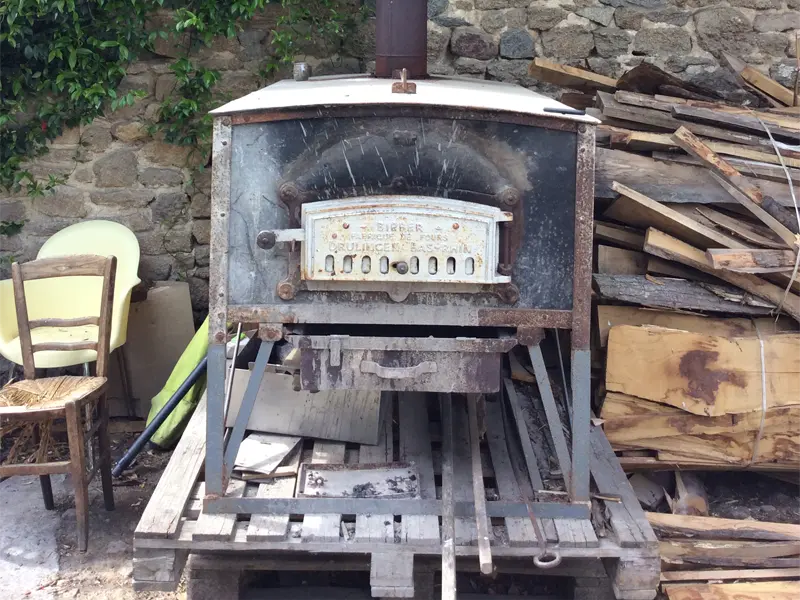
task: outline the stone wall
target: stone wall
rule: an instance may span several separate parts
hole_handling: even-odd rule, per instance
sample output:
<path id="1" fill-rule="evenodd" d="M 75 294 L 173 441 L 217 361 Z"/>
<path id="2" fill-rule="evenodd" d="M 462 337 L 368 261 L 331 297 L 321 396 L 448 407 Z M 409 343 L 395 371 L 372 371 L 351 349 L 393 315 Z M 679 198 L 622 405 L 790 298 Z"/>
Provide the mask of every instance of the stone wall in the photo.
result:
<path id="1" fill-rule="evenodd" d="M 552 94 L 560 91 L 526 76 L 531 57 L 541 56 L 615 76 L 646 59 L 684 78 L 718 88 L 734 99 L 747 96 L 719 63 L 720 52 L 731 51 L 788 86 L 793 75 L 794 37 L 800 26 L 800 0 L 733 0 L 712 3 L 700 0 L 429 0 L 429 71 L 435 74 L 455 74 L 515 82 Z M 142 247 L 141 278 L 147 280 L 182 279 L 190 283 L 195 310 L 201 311 L 207 306 L 209 242 L 209 171 L 199 170 L 208 158 L 165 143 L 148 133 L 148 123 L 153 119 L 163 98 L 170 93 L 176 80 L 167 67 L 178 52 L 171 41 L 159 40 L 156 53 L 131 66 L 122 88 L 146 90 L 148 96 L 79 130 L 68 131 L 54 142 L 50 152 L 32 166 L 37 175 L 66 174 L 69 179 L 51 195 L 35 199 L 0 195 L 0 220 L 27 220 L 21 235 L 0 238 L 0 276 L 7 278 L 9 259 L 30 260 L 47 237 L 66 226 L 84 219 L 101 218 L 119 221 L 135 231 Z M 264 85 L 258 74 L 269 51 L 269 33 L 280 9 L 272 5 L 233 39 L 222 39 L 195 55 L 198 62 L 221 72 L 220 91 L 235 98 Z M 374 23 L 366 23 L 358 35 L 349 39 L 341 56 L 328 57 L 312 44 L 306 50 L 316 73 L 369 71 L 374 60 Z"/>

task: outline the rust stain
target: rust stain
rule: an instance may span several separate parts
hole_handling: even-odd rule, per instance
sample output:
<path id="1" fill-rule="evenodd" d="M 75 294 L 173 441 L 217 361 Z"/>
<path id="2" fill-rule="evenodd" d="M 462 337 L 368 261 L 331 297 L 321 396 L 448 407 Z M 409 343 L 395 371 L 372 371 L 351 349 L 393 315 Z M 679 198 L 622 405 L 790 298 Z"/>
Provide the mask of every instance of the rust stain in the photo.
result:
<path id="1" fill-rule="evenodd" d="M 740 388 L 746 388 L 746 382 L 741 374 L 734 372 L 722 370 L 716 370 L 709 368 L 710 364 L 716 362 L 719 356 L 719 352 L 706 350 L 693 350 L 686 353 L 681 359 L 679 366 L 679 374 L 688 381 L 688 394 L 692 397 L 700 399 L 709 405 L 713 405 L 720 385 L 724 382 Z"/>

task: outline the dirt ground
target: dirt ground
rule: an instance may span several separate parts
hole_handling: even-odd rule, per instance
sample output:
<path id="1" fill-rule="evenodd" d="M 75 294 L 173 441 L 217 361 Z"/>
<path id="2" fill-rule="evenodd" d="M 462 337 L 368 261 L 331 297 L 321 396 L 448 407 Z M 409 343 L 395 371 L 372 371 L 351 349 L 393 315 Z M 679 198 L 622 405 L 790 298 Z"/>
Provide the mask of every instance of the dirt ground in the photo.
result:
<path id="1" fill-rule="evenodd" d="M 51 597 L 58 600 L 76 598 L 82 600 L 180 600 L 186 597 L 184 585 L 177 592 L 163 593 L 134 592 L 132 584 L 132 553 L 133 533 L 141 515 L 169 458 L 169 453 L 147 451 L 142 453 L 133 468 L 121 480 L 115 480 L 115 511 L 105 512 L 99 480 L 90 485 L 90 517 L 88 550 L 85 554 L 77 551 L 75 535 L 75 511 L 68 481 L 65 492 L 56 496 L 56 510 L 62 514 L 57 534 L 59 573 L 42 584 L 43 591 L 52 590 Z M 112 440 L 114 460 L 118 459 L 130 444 L 132 436 Z"/>

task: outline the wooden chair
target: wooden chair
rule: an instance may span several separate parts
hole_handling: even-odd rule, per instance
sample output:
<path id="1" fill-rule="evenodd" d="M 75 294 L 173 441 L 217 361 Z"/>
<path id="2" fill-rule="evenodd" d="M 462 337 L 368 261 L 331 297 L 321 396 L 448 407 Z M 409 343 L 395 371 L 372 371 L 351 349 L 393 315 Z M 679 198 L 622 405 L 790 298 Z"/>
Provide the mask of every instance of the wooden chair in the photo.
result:
<path id="1" fill-rule="evenodd" d="M 39 475 L 46 509 L 51 511 L 54 507 L 50 474 L 70 473 L 74 484 L 78 543 L 80 551 L 85 551 L 88 544 L 88 485 L 96 471 L 92 439 L 97 436 L 100 472 L 106 511 L 114 510 L 106 390 L 116 258 L 86 255 L 40 259 L 23 264 L 13 263 L 12 270 L 15 305 L 22 349 L 25 380 L 8 384 L 0 392 L 0 425 L 11 423 L 30 424 L 34 439 L 40 444 L 36 463 L 0 464 L 0 478 L 17 475 Z M 98 316 L 63 319 L 36 315 L 37 319 L 29 319 L 26 293 L 46 293 L 46 285 L 36 281 L 60 277 L 83 277 L 88 276 L 103 277 Z M 96 353 L 96 377 L 63 376 L 36 379 L 34 353 L 93 349 Z M 57 419 L 65 420 L 69 450 L 69 460 L 47 462 L 41 443 L 49 440 L 52 423 Z M 64 328 L 77 328 L 79 342 L 51 341 L 63 337 Z M 89 314 L 96 307 L 86 306 Z"/>

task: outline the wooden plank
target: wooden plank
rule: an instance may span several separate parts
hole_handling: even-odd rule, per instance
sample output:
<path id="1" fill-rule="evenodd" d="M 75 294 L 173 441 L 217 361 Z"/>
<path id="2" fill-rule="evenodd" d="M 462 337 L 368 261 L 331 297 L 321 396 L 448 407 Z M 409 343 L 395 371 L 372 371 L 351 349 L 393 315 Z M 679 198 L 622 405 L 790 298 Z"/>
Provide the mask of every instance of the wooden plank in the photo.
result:
<path id="1" fill-rule="evenodd" d="M 648 257 L 644 253 L 602 245 L 597 246 L 597 263 L 596 272 L 607 274 L 629 274 L 634 275 L 638 274 L 642 275 L 647 272 L 647 263 Z"/>
<path id="2" fill-rule="evenodd" d="M 420 494 L 423 499 L 436 499 L 436 494 L 429 428 L 429 421 L 426 395 L 422 393 L 406 393 L 399 404 L 400 460 L 406 462 L 414 462 L 418 469 Z M 440 544 L 439 520 L 437 516 L 403 516 L 402 521 L 402 540 L 406 543 L 421 543 Z"/>
<path id="3" fill-rule="evenodd" d="M 600 107 L 604 115 L 617 119 L 654 126 L 667 131 L 673 131 L 682 126 L 688 129 L 694 134 L 735 143 L 753 146 L 763 145 L 763 140 L 757 136 L 732 131 L 725 129 L 700 124 L 683 122 L 675 118 L 670 114 L 655 110 L 624 105 L 617 102 L 611 94 L 599 90 L 597 96 Z"/>
<path id="4" fill-rule="evenodd" d="M 307 515 L 303 517 L 302 534 L 302 540 L 308 542 L 339 542 L 341 515 L 331 515 Z M 312 458 L 311 462 L 318 464 L 343 464 L 345 459 L 345 445 L 342 443 L 315 441 L 313 448 Z"/>
<path id="5" fill-rule="evenodd" d="M 508 451 L 507 441 L 514 438 L 506 434 L 502 414 L 502 407 L 500 403 L 490 401 L 486 403 L 487 425 L 487 431 L 486 436 L 498 492 L 500 499 L 512 501 L 523 500 L 522 493 L 516 478 Z M 529 546 L 536 542 L 535 532 L 529 519 L 514 517 L 504 519 L 510 545 L 515 546 Z"/>
<path id="6" fill-rule="evenodd" d="M 621 469 L 610 445 L 599 428 L 593 426 L 590 437 L 592 455 L 590 465 L 591 475 L 599 492 L 603 494 L 619 494 L 623 503 L 604 502 L 605 508 L 609 515 L 612 532 L 621 547 L 634 547 L 649 546 L 656 547 L 657 540 L 624 473 Z"/>
<path id="7" fill-rule="evenodd" d="M 490 545 L 491 536 L 489 528 L 490 524 L 486 512 L 486 491 L 484 483 L 480 442 L 481 434 L 478 420 L 479 404 L 484 404 L 483 410 L 485 411 L 485 401 L 482 395 L 470 394 L 467 398 L 467 407 L 469 431 L 469 437 L 471 452 L 471 475 L 475 513 L 475 520 L 477 531 L 477 539 L 479 550 L 479 565 L 481 573 L 488 576 L 494 571 Z"/>
<path id="8" fill-rule="evenodd" d="M 800 582 L 795 581 L 787 582 L 767 582 L 720 584 L 706 584 L 684 585 L 676 584 L 664 586 L 664 590 L 669 600 L 740 600 L 744 599 L 775 600 L 796 600 L 800 594 Z"/>
<path id="9" fill-rule="evenodd" d="M 374 446 L 362 444 L 359 449 L 359 464 L 388 464 L 394 462 L 393 435 L 392 429 L 393 415 L 393 410 L 389 409 L 384 412 L 384 419 L 378 444 Z M 355 542 L 382 541 L 389 543 L 394 543 L 394 516 L 390 514 L 381 515 L 356 515 Z M 387 404 L 391 407 L 395 400 L 395 394 L 391 394 L 391 400 L 387 399 Z"/>
<path id="10" fill-rule="evenodd" d="M 790 250 L 764 249 L 732 250 L 726 249 L 708 249 L 705 253 L 714 269 L 725 269 L 737 272 L 750 273 L 765 273 L 792 270 L 797 260 L 797 254 Z"/>
<path id="11" fill-rule="evenodd" d="M 634 153 L 604 148 L 596 148 L 596 180 L 595 195 L 600 198 L 616 198 L 617 194 L 611 188 L 611 182 L 617 181 L 663 203 L 686 203 L 736 205 L 738 201 L 732 198 L 718 184 L 709 170 L 701 167 L 676 163 L 667 163 Z M 764 180 L 759 183 L 763 193 L 772 197 L 783 206 L 792 206 L 792 199 L 786 184 Z M 762 151 L 759 155 L 770 156 Z M 800 166 L 800 162 L 794 166 Z"/>
<path id="12" fill-rule="evenodd" d="M 530 65 L 528 71 L 529 75 L 539 80 L 565 87 L 582 91 L 604 90 L 612 92 L 616 89 L 617 80 L 609 77 L 574 67 L 559 64 L 537 56 Z"/>
<path id="13" fill-rule="evenodd" d="M 632 229 L 619 226 L 615 224 L 599 221 L 595 221 L 594 226 L 594 239 L 597 240 L 614 244 L 623 248 L 634 250 L 641 250 L 644 243 L 644 237 L 643 233 Z"/>
<path id="14" fill-rule="evenodd" d="M 752 244 L 769 248 L 783 249 L 787 245 L 769 229 L 759 224 L 752 224 L 741 218 L 734 218 L 712 208 L 703 206 L 699 206 L 695 208 L 695 212 L 711 222 L 716 224 Z"/>
<path id="15" fill-rule="evenodd" d="M 799 572 L 795 569 L 715 569 L 711 570 L 687 571 L 667 571 L 661 573 L 661 582 L 686 582 L 740 580 L 765 579 L 797 579 Z"/>
<path id="16" fill-rule="evenodd" d="M 739 73 L 742 78 L 749 83 L 769 96 L 777 100 L 787 106 L 792 106 L 793 102 L 793 93 L 789 90 L 772 79 L 750 66 L 747 66 Z"/>
<path id="17" fill-rule="evenodd" d="M 414 556 L 412 552 L 399 552 L 376 552 L 371 554 L 370 569 L 370 584 L 372 597 L 379 598 L 414 598 L 414 579 L 413 574 Z"/>
<path id="18" fill-rule="evenodd" d="M 206 425 L 206 396 L 204 392 L 169 461 L 140 519 L 134 534 L 134 538 L 173 538 L 177 532 L 182 514 L 193 489 L 205 457 Z"/>
<path id="19" fill-rule="evenodd" d="M 603 217 L 643 228 L 654 227 L 702 248 L 716 247 L 735 248 L 747 248 L 746 244 L 719 231 L 705 226 L 635 190 L 615 181 L 612 185 L 612 189 L 622 195 L 605 211 Z"/>
<path id="20" fill-rule="evenodd" d="M 203 511 L 199 517 L 192 535 L 192 539 L 198 541 L 227 541 L 231 539 L 236 521 L 237 514 L 210 514 Z M 232 480 L 229 485 L 226 497 L 236 498 L 242 497 L 246 485 L 244 481 Z"/>
<path id="21" fill-rule="evenodd" d="M 473 502 L 473 498 L 471 470 L 471 458 L 467 409 L 466 404 L 458 397 L 453 397 L 453 462 L 454 476 L 453 487 L 454 501 L 459 502 L 464 501 Z M 455 539 L 456 545 L 471 545 L 478 542 L 478 533 L 474 518 L 456 517 L 455 522 Z"/>
<path id="22" fill-rule="evenodd" d="M 268 515 L 252 514 L 247 530 L 247 540 L 256 542 L 261 541 L 282 541 L 286 539 L 289 531 L 289 523 L 290 515 Z M 259 484 L 257 492 L 257 498 L 290 498 L 294 497 L 296 482 L 296 476 L 278 478 Z"/>
<path id="23" fill-rule="evenodd" d="M 649 325 L 726 337 L 744 337 L 756 335 L 756 326 L 763 335 L 791 329 L 786 320 L 781 320 L 777 325 L 773 319 L 769 318 L 756 319 L 728 318 L 723 319 L 627 306 L 599 305 L 597 309 L 599 340 L 602 347 L 606 346 L 610 328 L 619 325 L 628 325 L 632 326 Z"/>
<path id="24" fill-rule="evenodd" d="M 766 407 L 774 407 L 798 404 L 797 391 L 800 387 L 800 334 L 784 334 L 754 338 L 727 338 L 649 326 L 619 326 L 611 329 L 608 342 L 606 389 L 669 405 L 697 415 L 722 416 L 762 410 L 762 383 L 768 388 Z M 761 362 L 762 351 L 763 355 L 763 382 Z"/>
<path id="25" fill-rule="evenodd" d="M 738 158 L 728 155 L 726 160 L 747 176 L 787 184 L 786 173 L 780 165 L 757 161 Z M 691 165 L 702 165 L 701 161 L 695 157 L 675 152 L 653 151 L 652 157 L 661 161 L 668 161 Z M 787 167 L 795 187 L 799 187 L 800 181 L 800 169 Z M 722 151 L 717 153 L 724 154 Z"/>
<path id="26" fill-rule="evenodd" d="M 647 512 L 646 517 L 655 530 L 666 537 L 685 537 L 695 539 L 741 540 L 790 541 L 800 541 L 800 524 L 780 523 L 752 520 L 723 519 L 724 518 L 657 513 Z"/>
<path id="27" fill-rule="evenodd" d="M 765 315 L 770 313 L 770 309 L 727 300 L 720 297 L 697 282 L 679 279 L 650 277 L 631 275 L 615 275 L 593 274 L 593 280 L 601 299 L 605 300 L 626 302 L 648 307 L 682 310 L 695 310 L 748 315 Z M 736 288 L 725 288 L 733 294 L 737 292 Z"/>
<path id="28" fill-rule="evenodd" d="M 661 557 L 666 560 L 672 560 L 685 558 L 708 559 L 718 558 L 741 559 L 755 559 L 788 557 L 800 554 L 800 542 L 775 542 L 728 540 L 715 540 L 662 540 L 659 545 Z"/>
<path id="29" fill-rule="evenodd" d="M 748 199 L 743 203 L 745 207 L 752 211 L 752 205 L 756 205 L 760 210 L 754 212 L 763 222 L 791 247 L 795 244 L 794 234 L 774 218 L 764 219 L 762 206 L 764 198 L 762 191 L 748 180 L 731 165 L 715 153 L 685 128 L 681 127 L 672 136 L 673 140 L 685 150 L 702 161 L 716 175 L 722 178 L 731 186 Z M 741 204 L 742 201 L 738 195 L 733 195 Z"/>
<path id="30" fill-rule="evenodd" d="M 654 100 L 666 106 L 665 110 L 670 110 L 673 105 L 678 104 L 703 108 L 707 108 L 728 113 L 755 116 L 761 119 L 787 128 L 800 130 L 800 125 L 794 115 L 800 114 L 797 107 L 767 108 L 756 110 L 746 106 L 737 106 L 712 102 L 707 102 L 696 100 L 692 100 L 656 94 Z"/>
<path id="31" fill-rule="evenodd" d="M 723 127 L 727 129 L 745 132 L 764 137 L 769 137 L 765 130 L 765 125 L 776 140 L 795 145 L 800 141 L 800 133 L 795 129 L 788 129 L 774 124 L 761 121 L 755 117 L 743 114 L 731 114 L 707 108 L 679 105 L 672 107 L 671 114 L 678 119 L 715 126 Z"/>
<path id="32" fill-rule="evenodd" d="M 800 297 L 792 293 L 784 294 L 784 290 L 753 275 L 747 274 L 734 273 L 715 269 L 709 265 L 703 251 L 655 229 L 647 230 L 644 249 L 647 252 L 668 260 L 672 260 L 713 275 L 757 297 L 772 303 L 777 306 L 781 305 L 785 312 L 800 322 Z"/>
<path id="33" fill-rule="evenodd" d="M 566 105 L 579 110 L 584 110 L 587 108 L 594 106 L 595 99 L 593 94 L 589 94 L 576 92 L 563 92 L 559 98 L 559 101 Z"/>
<path id="34" fill-rule="evenodd" d="M 648 260 L 647 269 L 648 274 L 659 276 L 690 280 L 694 282 L 717 282 L 717 279 L 709 275 L 674 262 L 651 256 Z"/>

